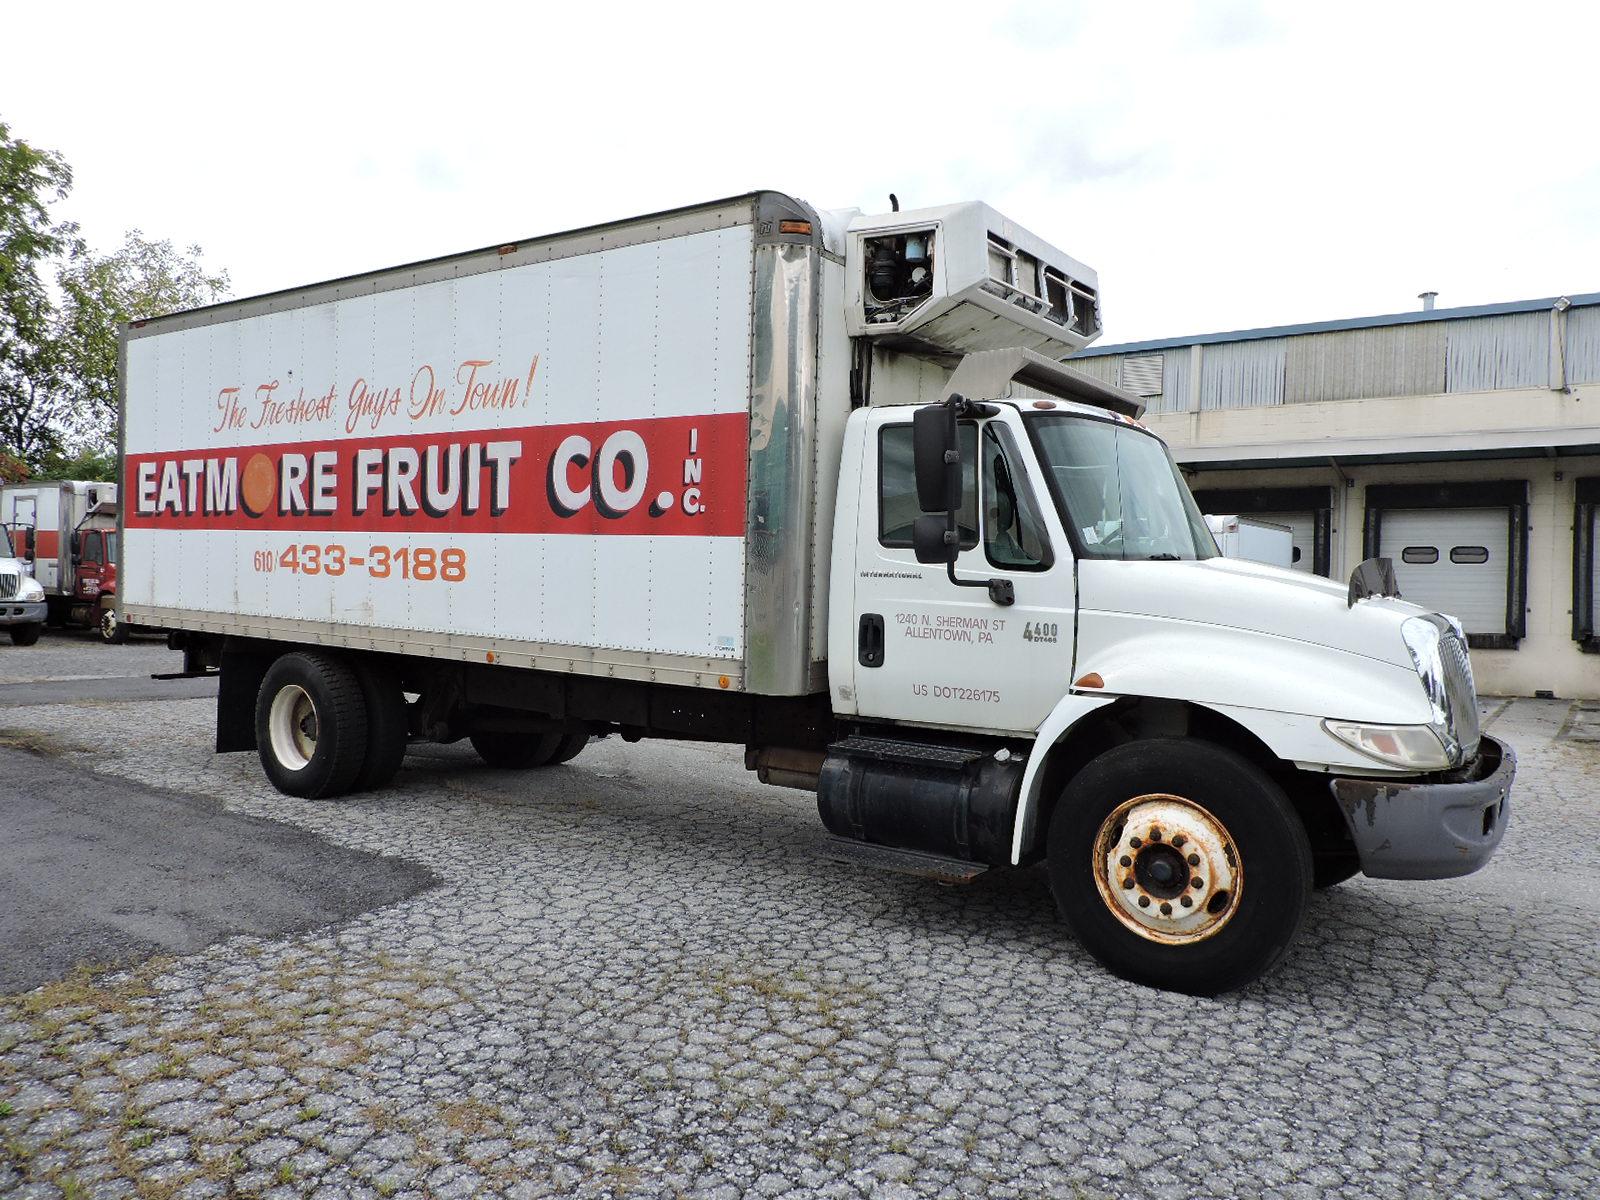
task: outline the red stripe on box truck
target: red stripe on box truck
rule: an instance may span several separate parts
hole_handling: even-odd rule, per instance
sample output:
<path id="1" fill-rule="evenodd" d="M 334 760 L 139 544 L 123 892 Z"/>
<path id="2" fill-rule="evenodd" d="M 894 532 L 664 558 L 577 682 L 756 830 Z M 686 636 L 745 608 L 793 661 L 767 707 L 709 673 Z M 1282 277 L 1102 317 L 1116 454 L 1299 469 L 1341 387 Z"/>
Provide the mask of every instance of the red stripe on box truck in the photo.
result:
<path id="1" fill-rule="evenodd" d="M 126 455 L 125 523 L 129 528 L 484 532 L 707 536 L 744 535 L 749 415 L 742 413 L 315 441 Z"/>

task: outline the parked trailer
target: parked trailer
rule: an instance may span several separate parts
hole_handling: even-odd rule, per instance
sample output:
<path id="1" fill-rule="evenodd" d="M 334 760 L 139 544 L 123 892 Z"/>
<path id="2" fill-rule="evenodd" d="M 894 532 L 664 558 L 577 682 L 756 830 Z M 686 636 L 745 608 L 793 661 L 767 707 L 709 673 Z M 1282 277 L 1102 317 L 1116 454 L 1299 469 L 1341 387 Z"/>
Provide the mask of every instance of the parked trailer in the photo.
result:
<path id="1" fill-rule="evenodd" d="M 1208 515 L 1204 518 L 1220 553 L 1225 557 L 1264 563 L 1289 569 L 1294 560 L 1293 530 L 1287 525 L 1236 515 Z"/>
<path id="2" fill-rule="evenodd" d="M 117 615 L 117 484 L 97 481 L 40 481 L 0 486 L 0 516 L 29 572 L 44 590 L 48 622 L 58 625 L 75 625 L 98 629 L 105 641 L 124 642 L 127 628 Z"/>
<path id="3" fill-rule="evenodd" d="M 1310 890 L 1356 873 L 1413 879 L 1461 875 L 1485 863 L 1504 833 L 1514 756 L 1480 729 L 1470 669 L 1456 623 L 1399 601 L 1379 564 L 1365 564 L 1349 587 L 1221 557 L 1165 447 L 1138 423 L 1142 401 L 1062 363 L 1101 331 L 1096 273 L 981 203 L 866 216 L 764 192 L 136 323 L 122 342 L 125 593 L 129 619 L 174 631 L 191 670 L 220 670 L 216 748 L 257 752 L 272 783 L 293 796 L 330 797 L 390 782 L 410 740 L 469 740 L 491 766 L 530 769 L 572 759 L 597 734 L 735 742 L 762 781 L 813 791 L 836 854 L 952 880 L 1043 860 L 1062 913 L 1084 944 L 1116 973 L 1162 987 L 1205 993 L 1244 985 L 1279 960 L 1300 927 Z"/>

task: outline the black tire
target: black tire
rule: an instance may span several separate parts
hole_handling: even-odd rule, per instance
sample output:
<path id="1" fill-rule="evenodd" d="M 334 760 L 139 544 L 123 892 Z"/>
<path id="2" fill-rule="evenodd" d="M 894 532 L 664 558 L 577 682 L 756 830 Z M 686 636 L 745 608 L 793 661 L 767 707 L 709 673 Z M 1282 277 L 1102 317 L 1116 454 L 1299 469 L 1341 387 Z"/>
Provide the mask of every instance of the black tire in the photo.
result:
<path id="1" fill-rule="evenodd" d="M 554 733 L 549 734 L 487 732 L 470 735 L 470 742 L 487 766 L 503 769 L 531 769 L 549 764 L 562 744 L 562 735 Z"/>
<path id="2" fill-rule="evenodd" d="M 406 704 L 398 678 L 390 667 L 380 662 L 360 661 L 356 668 L 367 716 L 367 743 L 365 756 L 351 789 L 361 791 L 385 787 L 393 780 L 400 768 L 405 755 L 409 734 Z"/>
<path id="3" fill-rule="evenodd" d="M 1252 763 L 1228 749 L 1192 739 L 1155 739 L 1120 745 L 1090 762 L 1066 786 L 1050 821 L 1047 846 L 1049 879 L 1059 910 L 1081 943 L 1113 973 L 1140 984 L 1194 995 L 1213 995 L 1248 985 L 1273 967 L 1287 952 L 1301 928 L 1311 890 L 1312 858 L 1306 831 L 1283 791 Z M 1226 919 L 1203 939 L 1169 945 L 1136 932 L 1102 895 L 1097 879 L 1098 846 L 1103 824 L 1125 803 L 1144 796 L 1170 796 L 1201 807 L 1224 828 L 1239 874 Z M 1154 849 L 1158 840 L 1146 837 L 1144 854 Z"/>
<path id="4" fill-rule="evenodd" d="M 15 646 L 32 646 L 38 642 L 42 633 L 43 623 L 22 624 L 9 627 L 10 639 Z"/>
<path id="5" fill-rule="evenodd" d="M 293 652 L 276 659 L 266 671 L 257 697 L 255 727 L 258 752 L 267 777 L 280 792 L 303 798 L 328 798 L 348 793 L 360 772 L 367 752 L 368 719 L 359 676 L 347 660 L 319 652 Z M 274 739 L 275 725 L 283 736 Z M 309 713 L 300 700 L 309 701 Z"/>
<path id="6" fill-rule="evenodd" d="M 587 745 L 590 739 L 587 733 L 581 734 L 570 734 L 563 737 L 555 752 L 550 759 L 548 765 L 555 765 L 567 762 L 576 757 Z"/>
<path id="7" fill-rule="evenodd" d="M 1314 856 L 1313 876 L 1313 889 L 1318 890 L 1325 890 L 1336 886 L 1359 874 L 1361 869 L 1359 858 L 1353 855 L 1328 856 L 1320 855 Z"/>

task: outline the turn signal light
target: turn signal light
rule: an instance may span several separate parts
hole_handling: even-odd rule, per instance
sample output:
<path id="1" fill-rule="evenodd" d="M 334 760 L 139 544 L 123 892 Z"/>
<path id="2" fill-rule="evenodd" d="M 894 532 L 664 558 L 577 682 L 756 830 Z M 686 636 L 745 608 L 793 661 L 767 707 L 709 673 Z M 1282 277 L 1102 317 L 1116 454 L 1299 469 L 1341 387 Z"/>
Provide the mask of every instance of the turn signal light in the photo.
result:
<path id="1" fill-rule="evenodd" d="M 1104 688 L 1105 684 L 1101 675 L 1096 672 L 1088 672 L 1075 681 L 1073 686 L 1077 688 L 1091 688 L 1095 689 Z"/>

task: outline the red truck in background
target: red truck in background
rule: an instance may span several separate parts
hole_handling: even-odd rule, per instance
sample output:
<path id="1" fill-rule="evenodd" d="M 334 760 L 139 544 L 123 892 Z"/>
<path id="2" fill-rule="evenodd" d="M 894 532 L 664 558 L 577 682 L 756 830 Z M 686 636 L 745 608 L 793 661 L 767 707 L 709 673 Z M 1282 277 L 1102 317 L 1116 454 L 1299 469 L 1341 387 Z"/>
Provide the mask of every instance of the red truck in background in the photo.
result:
<path id="1" fill-rule="evenodd" d="M 16 557 L 44 590 L 49 625 L 74 626 L 96 629 L 104 641 L 121 644 L 129 633 L 118 612 L 117 564 L 119 560 L 116 484 L 96 481 L 42 481 L 9 484 L 0 489 L 0 519 L 9 533 Z"/>

